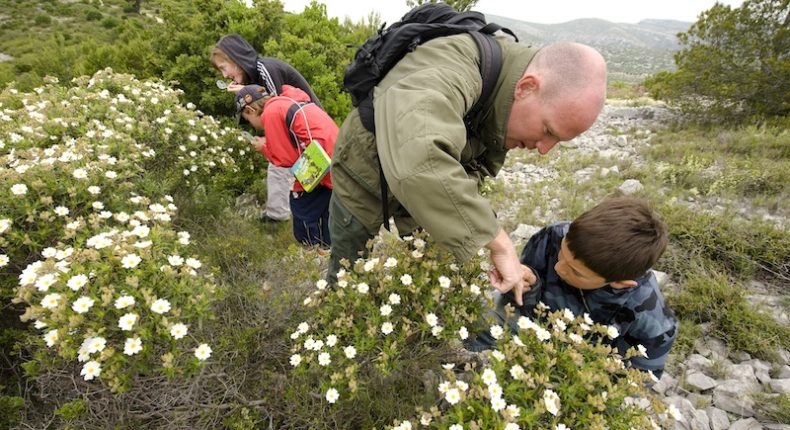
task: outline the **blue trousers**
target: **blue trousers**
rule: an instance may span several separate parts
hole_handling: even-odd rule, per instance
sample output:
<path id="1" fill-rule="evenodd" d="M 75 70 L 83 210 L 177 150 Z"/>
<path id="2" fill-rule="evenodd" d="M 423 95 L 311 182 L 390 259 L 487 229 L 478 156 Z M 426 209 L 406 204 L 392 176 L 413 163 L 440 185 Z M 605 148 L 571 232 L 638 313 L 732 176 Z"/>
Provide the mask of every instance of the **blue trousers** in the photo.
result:
<path id="1" fill-rule="evenodd" d="M 291 192 L 290 199 L 290 205 L 293 217 L 293 231 L 295 239 L 302 244 L 311 245 L 318 245 L 323 248 L 328 248 L 331 244 L 329 229 L 329 205 L 332 194 L 332 190 L 326 187 L 320 185 L 311 192 Z"/>

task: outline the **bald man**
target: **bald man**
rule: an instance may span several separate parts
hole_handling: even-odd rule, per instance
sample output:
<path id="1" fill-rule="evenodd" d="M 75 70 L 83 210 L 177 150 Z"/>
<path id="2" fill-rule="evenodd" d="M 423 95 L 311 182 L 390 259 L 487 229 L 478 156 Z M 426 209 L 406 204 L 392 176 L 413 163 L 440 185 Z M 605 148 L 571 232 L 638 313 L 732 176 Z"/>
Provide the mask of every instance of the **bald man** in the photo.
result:
<path id="1" fill-rule="evenodd" d="M 423 44 L 400 60 L 377 86 L 374 93 L 375 136 L 363 127 L 358 110 L 351 111 L 341 128 L 335 148 L 332 168 L 334 191 L 330 205 L 330 233 L 333 239 L 328 278 L 332 282 L 343 258 L 353 261 L 365 252 L 365 244 L 380 228 L 382 221 L 379 161 L 387 182 L 389 208 L 400 233 L 408 233 L 419 225 L 460 261 L 466 260 L 483 247 L 488 248 L 494 268 L 489 275 L 493 286 L 504 293 L 513 289 L 518 301 L 532 274 L 520 264 L 512 242 L 497 222 L 494 211 L 479 191 L 485 176 L 495 176 L 502 166 L 508 149 L 523 148 L 546 154 L 560 141 L 572 139 L 592 126 L 603 106 L 606 94 L 606 65 L 601 55 L 591 47 L 571 43 L 551 44 L 539 50 L 501 37 L 497 39 L 502 48 L 503 63 L 489 108 L 476 118 L 469 135 L 464 117 L 481 95 L 482 81 L 479 69 L 480 56 L 477 46 L 468 34 L 434 39 Z"/>

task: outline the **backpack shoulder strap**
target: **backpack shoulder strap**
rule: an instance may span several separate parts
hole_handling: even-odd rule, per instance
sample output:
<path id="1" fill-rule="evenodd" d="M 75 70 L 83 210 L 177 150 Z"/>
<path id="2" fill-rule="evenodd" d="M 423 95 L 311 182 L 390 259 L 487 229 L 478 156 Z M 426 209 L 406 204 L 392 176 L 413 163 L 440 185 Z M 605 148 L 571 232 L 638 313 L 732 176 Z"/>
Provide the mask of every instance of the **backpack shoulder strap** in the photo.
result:
<path id="1" fill-rule="evenodd" d="M 478 47 L 480 54 L 480 72 L 482 79 L 482 89 L 480 97 L 464 118 L 468 135 L 476 135 L 476 130 L 475 123 L 479 120 L 479 116 L 490 103 L 501 69 L 503 63 L 501 46 L 496 41 L 493 36 L 482 32 L 469 32 Z M 492 27 L 494 31 L 502 28 L 495 24 L 490 24 L 483 28 L 486 29 Z"/>
<path id="2" fill-rule="evenodd" d="M 298 137 L 295 133 L 292 128 L 295 117 L 296 114 L 307 105 L 312 104 L 312 102 L 294 102 L 289 108 L 286 114 L 285 124 L 286 124 L 291 142 L 295 149 L 299 150 L 299 142 Z"/>

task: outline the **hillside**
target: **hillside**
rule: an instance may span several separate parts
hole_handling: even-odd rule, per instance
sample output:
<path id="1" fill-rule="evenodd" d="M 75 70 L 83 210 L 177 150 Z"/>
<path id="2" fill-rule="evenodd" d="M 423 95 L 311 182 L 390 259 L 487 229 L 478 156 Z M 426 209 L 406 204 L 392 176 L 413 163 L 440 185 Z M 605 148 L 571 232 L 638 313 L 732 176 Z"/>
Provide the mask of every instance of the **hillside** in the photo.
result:
<path id="1" fill-rule="evenodd" d="M 674 69 L 673 52 L 679 48 L 677 41 L 676 34 L 687 30 L 691 23 L 668 20 L 644 20 L 636 24 L 615 23 L 599 19 L 581 19 L 559 24 L 540 24 L 521 21 L 495 15 L 488 15 L 487 19 L 509 28 L 524 42 L 540 45 L 557 41 L 573 41 L 588 44 L 600 50 L 609 64 L 610 80 L 619 80 L 629 82 L 639 82 L 646 77 L 659 71 Z"/>

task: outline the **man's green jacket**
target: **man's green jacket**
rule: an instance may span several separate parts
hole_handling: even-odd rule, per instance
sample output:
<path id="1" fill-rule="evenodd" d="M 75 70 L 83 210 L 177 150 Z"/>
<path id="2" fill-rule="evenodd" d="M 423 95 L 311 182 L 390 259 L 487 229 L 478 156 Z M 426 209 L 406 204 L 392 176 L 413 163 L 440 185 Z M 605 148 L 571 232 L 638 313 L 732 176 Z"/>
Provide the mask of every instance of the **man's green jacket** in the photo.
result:
<path id="1" fill-rule="evenodd" d="M 504 146 L 507 124 L 514 98 L 515 86 L 537 50 L 502 37 L 497 39 L 502 47 L 503 63 L 490 108 L 482 114 L 475 133 L 478 137 L 468 139 L 464 117 L 480 96 L 483 84 L 479 69 L 480 56 L 477 46 L 468 34 L 433 39 L 421 45 L 396 64 L 374 90 L 376 136 L 364 129 L 356 109 L 347 117 L 340 130 L 333 157 L 332 170 L 334 190 L 346 208 L 373 234 L 377 233 L 382 221 L 378 157 L 389 186 L 390 214 L 397 213 L 398 204 L 406 209 L 416 223 L 430 233 L 432 238 L 463 262 L 496 236 L 499 227 L 490 204 L 479 192 L 483 177 L 496 175 L 504 162 L 507 150 Z"/>

